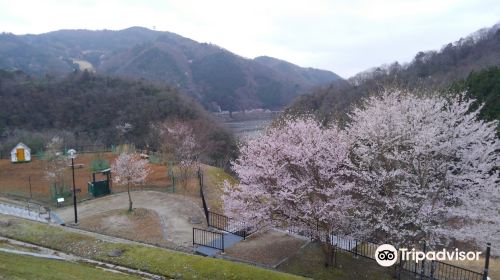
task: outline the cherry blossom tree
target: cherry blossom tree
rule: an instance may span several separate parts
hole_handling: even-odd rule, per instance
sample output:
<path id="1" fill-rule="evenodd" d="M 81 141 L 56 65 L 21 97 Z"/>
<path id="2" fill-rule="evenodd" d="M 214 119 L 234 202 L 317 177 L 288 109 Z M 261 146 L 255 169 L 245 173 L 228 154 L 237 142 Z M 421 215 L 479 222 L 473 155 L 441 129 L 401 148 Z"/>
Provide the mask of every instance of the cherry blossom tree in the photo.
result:
<path id="1" fill-rule="evenodd" d="M 480 242 L 500 233 L 500 224 L 498 208 L 500 197 L 498 169 L 500 162 L 499 152 L 500 142 L 495 136 L 496 122 L 484 122 L 477 119 L 480 108 L 470 113 L 469 107 L 475 100 L 464 100 L 462 95 L 448 99 L 436 95 L 420 97 L 400 90 L 387 90 L 380 95 L 368 98 L 363 106 L 355 108 L 350 116 L 352 121 L 348 126 L 347 131 L 353 147 L 351 157 L 355 182 L 354 189 L 356 194 L 357 236 L 368 236 L 397 244 L 411 244 L 423 239 L 430 241 L 431 245 L 445 245 L 445 241 L 455 239 Z"/>
<path id="2" fill-rule="evenodd" d="M 168 158 L 172 158 L 179 163 L 179 168 L 181 175 L 182 183 L 185 189 L 187 186 L 189 173 L 192 173 L 198 162 L 198 157 L 201 152 L 199 143 L 198 142 L 191 126 L 187 123 L 179 121 L 167 121 L 155 126 L 163 142 L 162 147 L 163 154 Z"/>
<path id="3" fill-rule="evenodd" d="M 127 189 L 129 201 L 129 212 L 133 211 L 133 204 L 130 192 L 130 185 L 137 185 L 144 184 L 146 179 L 150 172 L 148 165 L 148 161 L 144 159 L 141 159 L 139 155 L 135 154 L 131 154 L 121 153 L 117 158 L 113 164 L 111 168 L 114 173 L 113 180 L 118 184 L 127 184 Z"/>
<path id="4" fill-rule="evenodd" d="M 325 128 L 311 118 L 296 120 L 287 119 L 280 125 L 268 129 L 262 136 L 249 141 L 240 150 L 240 157 L 231 165 L 239 180 L 239 184 L 232 186 L 229 182 L 225 182 L 224 207 L 226 214 L 240 221 L 260 227 L 269 225 L 287 228 L 294 227 L 310 233 L 314 239 L 324 241 L 327 264 L 332 265 L 332 248 L 329 241 L 331 231 L 340 232 L 349 228 L 348 213 L 353 206 L 350 195 L 351 184 L 347 182 L 349 162 L 348 157 L 348 145 L 344 133 L 335 125 Z"/>

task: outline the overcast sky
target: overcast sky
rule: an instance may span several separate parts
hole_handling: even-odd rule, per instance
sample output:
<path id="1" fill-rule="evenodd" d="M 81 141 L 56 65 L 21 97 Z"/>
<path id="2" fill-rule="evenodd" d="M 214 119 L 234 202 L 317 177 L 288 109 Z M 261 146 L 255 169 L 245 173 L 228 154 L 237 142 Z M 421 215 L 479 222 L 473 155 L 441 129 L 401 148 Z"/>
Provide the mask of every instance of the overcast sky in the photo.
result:
<path id="1" fill-rule="evenodd" d="M 0 31 L 18 34 L 32 33 L 37 34 L 62 29 L 122 29 L 132 26 L 141 26 L 153 29 L 173 32 L 200 42 L 211 42 L 242 56 L 250 58 L 262 55 L 277 57 L 300 65 L 330 70 L 346 78 L 366 69 L 386 63 L 410 61 L 418 51 L 437 49 L 449 42 L 455 41 L 483 27 L 488 27 L 500 21 L 500 0 L 398 0 L 292 1 L 258 1 L 254 0 L 238 1 L 205 1 L 131 0 L 61 1 L 45 0 L 41 1 L 0 0 Z"/>

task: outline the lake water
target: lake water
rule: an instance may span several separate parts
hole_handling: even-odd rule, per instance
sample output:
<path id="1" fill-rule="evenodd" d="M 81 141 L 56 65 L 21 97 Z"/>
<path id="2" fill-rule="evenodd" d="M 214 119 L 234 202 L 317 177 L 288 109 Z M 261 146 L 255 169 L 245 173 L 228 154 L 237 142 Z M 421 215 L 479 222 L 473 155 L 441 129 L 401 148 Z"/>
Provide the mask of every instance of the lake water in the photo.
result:
<path id="1" fill-rule="evenodd" d="M 277 117 L 281 114 L 281 111 L 272 111 L 259 109 L 257 110 L 248 111 L 242 112 L 234 112 L 231 116 L 227 113 L 222 113 L 214 114 L 217 118 L 227 126 L 240 140 L 244 140 L 249 138 L 253 138 L 257 136 Z"/>
<path id="2" fill-rule="evenodd" d="M 257 119 L 241 120 L 237 121 L 235 120 L 229 121 L 224 122 L 234 133 L 238 138 L 242 140 L 257 137 L 262 130 L 268 125 L 272 122 L 272 117 L 263 119 L 261 118 Z"/>

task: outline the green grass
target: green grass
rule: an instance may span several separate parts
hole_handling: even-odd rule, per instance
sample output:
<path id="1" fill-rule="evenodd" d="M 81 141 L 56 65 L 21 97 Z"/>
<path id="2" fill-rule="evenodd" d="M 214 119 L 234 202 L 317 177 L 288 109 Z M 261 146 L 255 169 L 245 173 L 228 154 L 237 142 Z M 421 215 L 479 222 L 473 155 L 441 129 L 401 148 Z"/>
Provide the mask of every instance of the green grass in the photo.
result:
<path id="1" fill-rule="evenodd" d="M 28 247 L 17 244 L 13 244 L 6 240 L 0 240 L 0 248 L 4 249 L 21 251 L 26 252 L 39 253 L 39 250 L 36 248 Z"/>
<path id="2" fill-rule="evenodd" d="M 328 280 L 332 279 L 339 280 L 346 280 L 350 279 L 363 280 L 392 280 L 391 274 L 392 270 L 379 266 L 375 261 L 360 257 L 356 259 L 349 253 L 337 251 L 337 267 L 333 268 L 332 267 L 326 268 L 325 265 L 324 254 L 320 246 L 316 243 L 312 243 L 298 251 L 300 252 L 278 267 L 279 270 L 286 272 L 304 276 L 319 280 Z"/>
<path id="3" fill-rule="evenodd" d="M 204 176 L 204 182 L 206 187 L 205 190 L 209 206 L 213 212 L 223 213 L 223 204 L 221 198 L 223 191 L 223 183 L 225 180 L 229 181 L 233 185 L 237 183 L 236 179 L 226 172 L 223 169 L 211 166 L 203 166 Z"/>
<path id="4" fill-rule="evenodd" d="M 157 248 L 135 245 L 106 242 L 86 235 L 65 231 L 63 227 L 57 227 L 15 218 L 8 216 L 0 215 L 0 221 L 12 220 L 11 226 L 0 226 L 0 235 L 84 257 L 116 264 L 157 274 L 177 279 L 302 279 L 301 277 L 239 263 L 216 259 L 203 257 Z M 108 252 L 115 249 L 120 249 L 125 252 L 119 257 L 109 257 Z"/>
<path id="5" fill-rule="evenodd" d="M 0 279 L 20 280 L 23 279 L 55 280 L 59 279 L 64 280 L 80 279 L 97 280 L 132 280 L 141 278 L 134 276 L 110 272 L 84 264 L 77 263 L 59 260 L 46 259 L 29 256 L 18 255 L 9 253 L 0 252 Z"/>

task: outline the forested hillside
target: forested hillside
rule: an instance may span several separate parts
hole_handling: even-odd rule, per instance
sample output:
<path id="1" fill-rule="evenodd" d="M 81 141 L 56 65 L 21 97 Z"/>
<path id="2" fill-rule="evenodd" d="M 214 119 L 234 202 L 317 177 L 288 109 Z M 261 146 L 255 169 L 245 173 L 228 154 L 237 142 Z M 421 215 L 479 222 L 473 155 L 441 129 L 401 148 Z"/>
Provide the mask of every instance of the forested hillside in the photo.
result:
<path id="1" fill-rule="evenodd" d="M 10 149 L 12 144 L 17 141 L 22 141 L 36 149 L 42 149 L 44 142 L 55 135 L 64 138 L 65 145 L 107 145 L 129 143 L 156 150 L 160 144 L 152 125 L 167 120 L 178 120 L 195 124 L 198 130 L 194 132 L 198 137 L 200 144 L 210 147 L 203 156 L 215 160 L 233 155 L 235 148 L 235 143 L 231 133 L 220 125 L 197 103 L 174 89 L 164 86 L 155 86 L 143 81 L 129 81 L 118 78 L 104 77 L 86 72 L 74 73 L 61 80 L 48 78 L 34 79 L 19 71 L 15 72 L 0 71 L 0 143 L 3 143 L 4 152 Z"/>
<path id="2" fill-rule="evenodd" d="M 496 25 L 491 28 L 480 30 L 456 42 L 445 45 L 440 51 L 419 52 L 410 64 L 401 65 L 397 62 L 392 64 L 374 68 L 356 75 L 346 82 L 340 81 L 335 82 L 326 87 L 317 90 L 311 94 L 298 97 L 286 112 L 297 114 L 314 113 L 322 119 L 327 121 L 336 118 L 343 118 L 352 104 L 372 93 L 378 92 L 381 88 L 394 86 L 422 90 L 434 90 L 441 91 L 448 90 L 454 83 L 467 79 L 466 85 L 471 92 L 475 92 L 475 96 L 487 103 L 485 109 L 490 112 L 498 112 L 498 84 L 493 82 L 496 70 L 492 70 L 483 74 L 478 72 L 493 66 L 500 66 L 500 25 Z M 488 91 L 488 97 L 482 95 L 487 93 L 478 93 L 484 90 Z M 481 83 L 488 79 L 488 83 Z M 455 90 L 460 89 L 455 86 Z"/>
<path id="3" fill-rule="evenodd" d="M 483 71 L 475 72 L 471 72 L 467 79 L 455 83 L 452 87 L 452 91 L 458 92 L 462 91 L 466 91 L 468 96 L 477 100 L 477 101 L 473 108 L 477 108 L 478 104 L 484 103 L 484 106 L 481 111 L 481 117 L 487 120 L 500 120 L 500 67 L 492 67 Z"/>
<path id="4" fill-rule="evenodd" d="M 64 76 L 76 69 L 94 71 L 101 74 L 148 80 L 167 84 L 199 100 L 208 110 L 240 110 L 254 108 L 267 108 L 272 109 L 281 108 L 290 103 L 293 98 L 318 86 L 324 85 L 341 78 L 333 72 L 309 68 L 303 68 L 287 62 L 271 58 L 247 59 L 213 44 L 201 43 L 170 32 L 161 32 L 139 27 L 134 27 L 118 31 L 104 30 L 97 31 L 83 30 L 61 30 L 38 35 L 26 35 L 0 34 L 0 69 L 19 70 L 31 75 L 42 77 L 47 74 L 55 76 Z"/>

